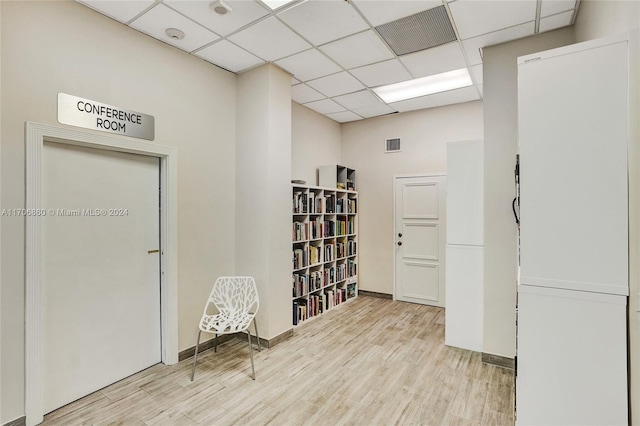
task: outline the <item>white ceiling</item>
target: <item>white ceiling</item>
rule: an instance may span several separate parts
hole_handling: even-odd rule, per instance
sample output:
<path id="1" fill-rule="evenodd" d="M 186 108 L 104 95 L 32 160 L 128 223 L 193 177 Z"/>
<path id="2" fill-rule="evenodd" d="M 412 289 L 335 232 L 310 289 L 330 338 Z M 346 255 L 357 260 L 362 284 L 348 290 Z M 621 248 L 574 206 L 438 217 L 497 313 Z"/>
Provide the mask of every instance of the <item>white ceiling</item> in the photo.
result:
<path id="1" fill-rule="evenodd" d="M 402 112 L 482 99 L 483 90 L 482 48 L 488 46 L 571 25 L 576 17 L 579 0 L 295 0 L 273 11 L 259 0 L 223 0 L 233 11 L 219 16 L 209 6 L 214 0 L 75 0 L 122 23 L 234 73 L 240 73 L 270 61 L 292 73 L 292 99 L 338 122 L 348 122 L 398 112 Z M 380 25 L 440 6 L 444 7 L 455 31 L 456 41 L 401 56 L 396 55 L 374 28 Z M 370 88 L 457 69 L 468 67 L 474 86 L 385 105 Z M 177 28 L 185 33 L 183 40 L 175 40 L 165 34 L 166 28 Z"/>

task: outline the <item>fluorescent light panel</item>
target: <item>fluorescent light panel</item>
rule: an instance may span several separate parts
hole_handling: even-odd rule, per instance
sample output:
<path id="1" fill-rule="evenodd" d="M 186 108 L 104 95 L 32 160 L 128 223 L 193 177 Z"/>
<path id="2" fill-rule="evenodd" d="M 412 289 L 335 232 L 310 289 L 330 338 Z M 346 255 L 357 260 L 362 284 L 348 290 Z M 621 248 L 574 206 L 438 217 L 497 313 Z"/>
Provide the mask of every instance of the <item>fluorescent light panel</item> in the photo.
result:
<path id="1" fill-rule="evenodd" d="M 296 0 L 263 0 L 261 1 L 267 5 L 267 6 L 273 10 L 292 2 Z"/>
<path id="2" fill-rule="evenodd" d="M 379 87 L 372 89 L 385 103 L 391 103 L 455 89 L 470 86 L 473 84 L 467 68 L 464 68 L 447 72 Z"/>

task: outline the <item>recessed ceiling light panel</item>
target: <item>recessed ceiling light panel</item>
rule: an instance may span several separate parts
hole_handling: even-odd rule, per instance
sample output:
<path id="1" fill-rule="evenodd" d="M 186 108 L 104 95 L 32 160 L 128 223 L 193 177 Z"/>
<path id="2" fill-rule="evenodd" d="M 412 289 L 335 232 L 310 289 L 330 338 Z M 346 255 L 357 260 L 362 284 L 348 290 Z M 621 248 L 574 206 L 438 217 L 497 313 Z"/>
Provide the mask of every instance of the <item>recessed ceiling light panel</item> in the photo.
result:
<path id="1" fill-rule="evenodd" d="M 279 8 L 287 4 L 291 3 L 296 0 L 262 0 L 262 2 L 266 5 L 272 10 L 278 9 Z"/>
<path id="2" fill-rule="evenodd" d="M 469 86 L 473 83 L 466 67 L 465 68 L 434 75 L 375 88 L 373 90 L 384 102 L 391 103 L 432 94 Z"/>

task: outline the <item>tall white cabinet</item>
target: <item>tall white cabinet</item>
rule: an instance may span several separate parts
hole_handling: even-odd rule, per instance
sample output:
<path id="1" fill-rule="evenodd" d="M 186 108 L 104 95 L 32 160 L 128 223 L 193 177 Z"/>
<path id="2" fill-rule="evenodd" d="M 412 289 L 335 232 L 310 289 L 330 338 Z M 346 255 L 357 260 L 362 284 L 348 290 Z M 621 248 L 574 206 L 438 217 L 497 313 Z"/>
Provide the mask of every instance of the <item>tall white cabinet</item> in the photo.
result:
<path id="1" fill-rule="evenodd" d="M 475 351 L 483 351 L 483 329 L 484 303 L 483 286 L 484 264 L 484 199 L 483 184 L 484 180 L 483 141 L 474 141 L 452 142 L 447 145 L 447 214 L 446 277 L 445 344 Z"/>
<path id="2" fill-rule="evenodd" d="M 582 43 L 519 58 L 518 68 L 520 181 L 520 261 L 518 296 L 516 404 L 516 424 L 521 425 L 627 425 L 627 335 L 626 308 L 628 292 L 628 211 L 627 176 L 628 88 L 627 41 L 623 37 Z"/>

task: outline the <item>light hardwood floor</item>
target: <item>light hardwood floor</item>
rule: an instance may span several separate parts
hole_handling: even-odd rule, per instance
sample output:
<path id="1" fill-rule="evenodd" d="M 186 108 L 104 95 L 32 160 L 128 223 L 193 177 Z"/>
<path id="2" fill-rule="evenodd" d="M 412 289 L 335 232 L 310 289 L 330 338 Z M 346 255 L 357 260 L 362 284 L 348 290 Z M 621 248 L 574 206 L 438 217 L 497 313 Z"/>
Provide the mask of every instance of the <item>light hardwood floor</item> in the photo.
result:
<path id="1" fill-rule="evenodd" d="M 44 425 L 92 424 L 97 425 L 226 425 L 230 424 L 275 425 L 512 425 L 514 400 L 513 374 L 511 370 L 481 363 L 480 354 L 444 346 L 444 310 L 437 308 L 362 296 L 294 329 L 294 336 L 269 350 L 255 351 L 256 381 L 251 380 L 248 348 L 245 340 L 234 339 L 221 345 L 216 354 L 210 349 L 199 356 L 195 382 L 190 382 L 191 358 L 172 366 L 156 365 L 46 415 Z"/>

